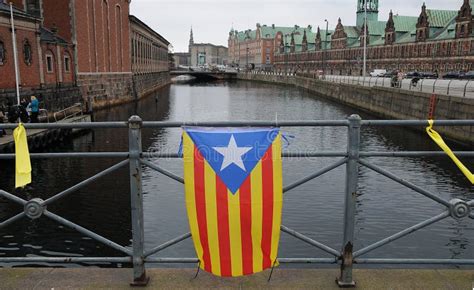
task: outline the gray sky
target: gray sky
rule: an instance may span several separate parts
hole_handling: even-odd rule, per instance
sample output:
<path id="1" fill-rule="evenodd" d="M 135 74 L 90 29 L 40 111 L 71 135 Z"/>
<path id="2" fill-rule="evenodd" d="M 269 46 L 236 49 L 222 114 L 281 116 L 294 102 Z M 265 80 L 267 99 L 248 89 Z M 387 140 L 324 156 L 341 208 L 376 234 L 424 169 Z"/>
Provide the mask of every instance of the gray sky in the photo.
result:
<path id="1" fill-rule="evenodd" d="M 195 42 L 205 42 L 227 46 L 228 33 L 233 25 L 238 31 L 250 28 L 255 29 L 256 23 L 281 26 L 306 26 L 311 24 L 315 29 L 318 25 L 325 28 L 324 18 L 329 20 L 330 28 L 334 27 L 339 16 L 345 25 L 355 25 L 357 0 L 131 0 L 131 13 L 139 18 L 171 42 L 175 52 L 187 51 L 190 27 L 193 26 Z M 380 0 L 379 20 L 387 20 L 390 9 L 401 15 L 418 16 L 421 10 L 422 3 L 426 2 L 427 8 L 457 10 L 461 7 L 463 0 Z"/>

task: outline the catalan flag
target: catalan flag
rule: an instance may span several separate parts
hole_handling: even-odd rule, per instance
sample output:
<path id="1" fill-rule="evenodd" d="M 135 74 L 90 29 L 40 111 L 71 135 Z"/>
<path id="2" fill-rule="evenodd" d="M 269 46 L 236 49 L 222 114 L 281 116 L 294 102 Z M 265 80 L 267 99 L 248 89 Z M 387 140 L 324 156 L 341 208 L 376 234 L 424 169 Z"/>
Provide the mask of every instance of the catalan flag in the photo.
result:
<path id="1" fill-rule="evenodd" d="M 281 136 L 279 129 L 273 128 L 238 129 L 230 128 L 222 129 L 186 127 L 183 133 L 183 148 L 186 203 L 189 222 L 195 249 L 202 269 L 215 275 L 225 277 L 233 277 L 257 273 L 276 265 L 282 212 L 282 181 Z"/>

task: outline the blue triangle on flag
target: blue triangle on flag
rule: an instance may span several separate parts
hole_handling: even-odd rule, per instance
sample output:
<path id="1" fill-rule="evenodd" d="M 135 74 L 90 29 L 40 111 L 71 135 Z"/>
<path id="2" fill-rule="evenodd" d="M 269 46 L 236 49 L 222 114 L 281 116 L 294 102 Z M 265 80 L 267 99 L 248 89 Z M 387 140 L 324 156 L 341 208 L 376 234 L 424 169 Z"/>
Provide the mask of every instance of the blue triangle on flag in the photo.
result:
<path id="1" fill-rule="evenodd" d="M 217 128 L 185 127 L 184 129 L 194 143 L 196 147 L 215 172 L 221 179 L 230 191 L 234 194 L 238 191 L 242 184 L 250 174 L 268 150 L 279 133 L 279 128 L 227 128 L 223 129 Z"/>

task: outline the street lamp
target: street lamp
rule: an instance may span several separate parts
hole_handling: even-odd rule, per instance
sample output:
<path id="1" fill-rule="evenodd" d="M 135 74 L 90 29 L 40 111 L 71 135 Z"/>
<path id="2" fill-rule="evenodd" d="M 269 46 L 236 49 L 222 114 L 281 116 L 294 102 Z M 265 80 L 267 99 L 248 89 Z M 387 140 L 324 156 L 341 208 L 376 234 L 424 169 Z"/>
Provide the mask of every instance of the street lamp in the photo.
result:
<path id="1" fill-rule="evenodd" d="M 246 54 L 246 70 L 248 73 L 249 67 L 249 48 L 247 43 Z"/>
<path id="2" fill-rule="evenodd" d="M 367 33 L 368 29 L 367 16 L 367 0 L 364 0 L 364 17 L 365 21 L 364 28 L 364 47 L 363 66 L 363 71 L 364 83 L 365 85 L 365 81 L 367 66 Z"/>
<path id="3" fill-rule="evenodd" d="M 326 62 L 327 64 L 326 58 L 328 46 L 327 48 L 328 27 L 328 21 L 329 20 L 325 19 L 326 24 L 325 41 L 323 53 L 323 79 L 325 79 L 327 67 Z"/>
<path id="4" fill-rule="evenodd" d="M 287 42 L 287 40 L 288 34 L 285 34 L 285 41 L 284 48 L 285 64 L 285 74 L 287 77 L 288 73 L 288 68 L 289 56 L 286 50 Z"/>

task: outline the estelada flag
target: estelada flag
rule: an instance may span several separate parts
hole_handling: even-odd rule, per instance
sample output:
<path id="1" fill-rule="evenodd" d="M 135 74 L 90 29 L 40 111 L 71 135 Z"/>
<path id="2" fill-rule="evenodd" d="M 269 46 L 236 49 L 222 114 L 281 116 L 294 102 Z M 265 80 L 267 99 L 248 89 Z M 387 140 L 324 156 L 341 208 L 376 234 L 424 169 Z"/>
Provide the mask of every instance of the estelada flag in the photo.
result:
<path id="1" fill-rule="evenodd" d="M 224 129 L 185 127 L 183 134 L 183 152 L 186 205 L 191 232 L 197 256 L 200 262 L 200 267 L 206 271 L 218 276 L 231 277 L 254 274 L 277 265 L 277 258 L 282 210 L 282 180 L 281 137 L 280 130 L 276 128 L 264 128 L 244 129 L 228 128 Z"/>

